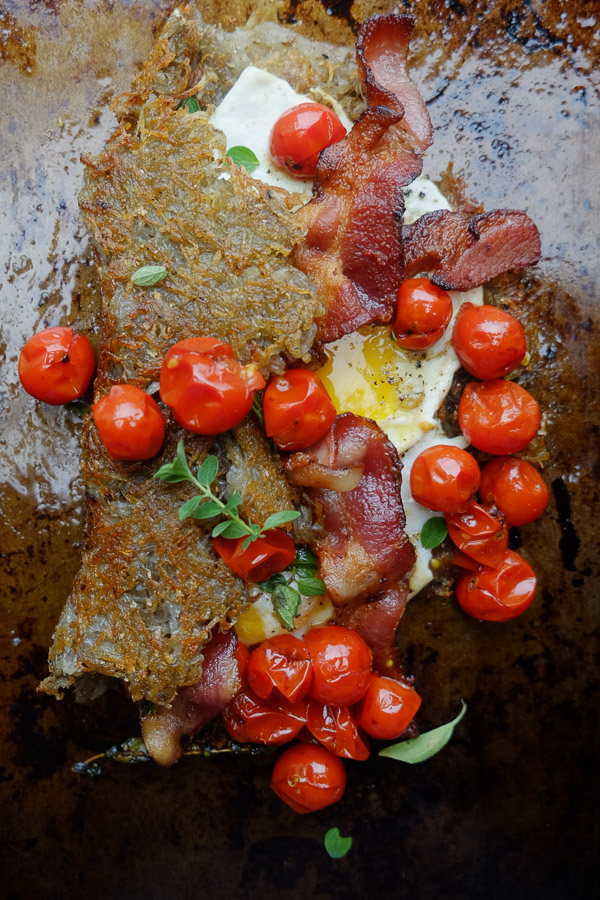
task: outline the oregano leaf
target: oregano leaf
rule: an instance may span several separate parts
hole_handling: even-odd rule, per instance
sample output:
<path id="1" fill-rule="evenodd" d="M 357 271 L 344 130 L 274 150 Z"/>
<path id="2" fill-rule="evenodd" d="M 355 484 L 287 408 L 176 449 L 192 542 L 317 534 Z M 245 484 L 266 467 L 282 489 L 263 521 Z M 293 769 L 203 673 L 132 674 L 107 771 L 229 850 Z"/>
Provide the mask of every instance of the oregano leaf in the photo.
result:
<path id="1" fill-rule="evenodd" d="M 222 513 L 221 507 L 213 501 L 206 501 L 199 506 L 193 513 L 193 517 L 198 520 L 211 518 Z"/>
<path id="2" fill-rule="evenodd" d="M 432 549 L 440 545 L 444 540 L 449 532 L 444 517 L 436 516 L 431 516 L 424 524 L 422 529 L 420 538 L 423 547 L 427 549 Z"/>
<path id="3" fill-rule="evenodd" d="M 182 521 L 193 515 L 195 511 L 202 501 L 202 497 L 198 496 L 194 496 L 180 506 L 178 513 L 179 520 Z"/>
<path id="4" fill-rule="evenodd" d="M 288 585 L 277 585 L 274 590 L 272 596 L 273 608 L 288 631 L 294 630 L 294 619 L 301 601 L 301 597 L 298 591 Z"/>
<path id="5" fill-rule="evenodd" d="M 257 157 L 251 149 L 241 145 L 236 145 L 226 150 L 226 156 L 232 160 L 236 166 L 245 168 L 248 174 L 249 174 L 259 167 L 260 163 Z"/>
<path id="6" fill-rule="evenodd" d="M 203 461 L 199 467 L 196 476 L 201 485 L 205 487 L 210 487 L 218 472 L 219 464 L 218 458 L 213 455 L 208 455 Z"/>
<path id="7" fill-rule="evenodd" d="M 132 274 L 131 278 L 132 282 L 138 286 L 145 287 L 151 287 L 159 283 L 165 279 L 168 273 L 167 269 L 163 266 L 155 265 L 147 265 L 139 268 Z"/>
<path id="8" fill-rule="evenodd" d="M 342 837 L 339 828 L 335 827 L 328 830 L 324 837 L 324 842 L 325 850 L 332 859 L 339 859 L 344 857 L 350 850 L 353 841 L 352 837 Z"/>
<path id="9" fill-rule="evenodd" d="M 190 96 L 183 99 L 180 105 L 180 107 L 185 109 L 188 113 L 192 114 L 200 111 L 201 107 L 196 97 L 194 96 Z"/>
<path id="10" fill-rule="evenodd" d="M 286 510 L 284 511 L 278 512 L 269 516 L 264 523 L 262 531 L 266 531 L 279 526 L 293 521 L 299 517 L 300 513 L 298 511 Z"/>
<path id="11" fill-rule="evenodd" d="M 319 596 L 325 593 L 326 590 L 324 582 L 318 577 L 314 576 L 307 576 L 309 577 L 300 578 L 297 583 L 298 589 L 302 595 L 309 597 Z"/>

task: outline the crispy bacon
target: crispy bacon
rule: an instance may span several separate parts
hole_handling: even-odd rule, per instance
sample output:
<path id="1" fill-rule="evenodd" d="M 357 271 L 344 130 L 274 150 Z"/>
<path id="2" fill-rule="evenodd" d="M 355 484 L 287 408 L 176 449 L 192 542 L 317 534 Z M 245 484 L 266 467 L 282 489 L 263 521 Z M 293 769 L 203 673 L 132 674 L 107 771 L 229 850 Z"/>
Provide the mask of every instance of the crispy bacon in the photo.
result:
<path id="1" fill-rule="evenodd" d="M 395 637 L 397 628 L 405 609 L 408 591 L 408 584 L 404 581 L 389 588 L 373 600 L 367 602 L 360 600 L 350 603 L 341 610 L 338 617 L 338 623 L 352 628 L 359 632 L 373 652 L 373 667 L 379 674 L 406 681 L 406 675 L 398 661 Z"/>

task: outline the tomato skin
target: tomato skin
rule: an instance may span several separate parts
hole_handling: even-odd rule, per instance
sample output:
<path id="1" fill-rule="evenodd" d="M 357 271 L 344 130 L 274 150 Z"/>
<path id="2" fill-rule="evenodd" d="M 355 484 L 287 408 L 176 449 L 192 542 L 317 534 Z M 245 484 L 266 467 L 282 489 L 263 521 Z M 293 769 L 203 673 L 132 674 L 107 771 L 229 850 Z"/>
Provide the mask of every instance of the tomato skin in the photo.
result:
<path id="1" fill-rule="evenodd" d="M 133 385 L 123 384 L 113 386 L 108 393 L 92 406 L 92 412 L 97 429 L 109 455 L 116 460 L 132 461 L 149 459 L 158 453 L 163 443 L 166 429 L 163 415 L 158 405 L 152 397 Z"/>
<path id="2" fill-rule="evenodd" d="M 497 379 L 483 382 L 468 382 L 459 401 L 458 418 L 460 429 L 473 446 L 487 453 L 500 456 L 517 452 L 525 448 L 538 432 L 540 420 L 540 411 L 537 403 L 530 393 L 514 382 Z"/>
<path id="3" fill-rule="evenodd" d="M 322 150 L 345 137 L 346 131 L 342 123 L 334 112 L 322 104 L 306 102 L 294 107 L 282 114 L 273 127 L 270 137 L 270 154 L 274 163 L 294 178 L 305 179 L 314 177 L 319 156 Z"/>
<path id="4" fill-rule="evenodd" d="M 285 750 L 276 763 L 272 774 L 271 787 L 280 798 L 297 813 L 302 814 L 313 812 L 324 808 L 340 800 L 346 788 L 346 776 L 344 766 L 341 760 L 324 747 L 307 743 L 299 743 Z"/>
<path id="5" fill-rule="evenodd" d="M 458 602 L 465 612 L 476 619 L 500 622 L 507 621 L 523 613 L 531 603 L 536 593 L 536 577 L 528 563 L 518 554 L 510 550 L 506 550 L 500 565 L 492 569 L 481 567 L 478 572 L 461 574 L 456 581 L 455 590 Z"/>
<path id="6" fill-rule="evenodd" d="M 184 428 L 195 433 L 207 435 L 221 433 L 235 426 L 246 416 L 252 405 L 255 391 L 264 387 L 265 381 L 254 365 L 243 366 L 236 360 L 231 345 L 213 338 L 199 337 L 180 341 L 171 347 L 164 358 L 160 375 L 160 394 L 164 403 L 170 407 L 176 419 Z"/>
<path id="7" fill-rule="evenodd" d="M 469 302 L 461 307 L 455 323 L 452 340 L 455 351 L 462 365 L 468 373 L 482 380 L 496 379 L 506 375 L 522 362 L 526 352 L 525 336 L 522 326 L 511 314 L 492 306 L 475 306 Z"/>
<path id="8" fill-rule="evenodd" d="M 44 329 L 31 337 L 22 348 L 19 359 L 18 370 L 21 383 L 24 389 L 32 396 L 51 405 L 65 404 L 81 397 L 85 392 L 91 381 L 95 368 L 95 360 L 93 350 L 87 336 L 74 333 L 71 327 L 54 327 Z"/>
<path id="9" fill-rule="evenodd" d="M 452 559 L 452 563 L 459 568 L 474 572 L 479 571 L 480 567 L 480 564 L 457 548 L 456 548 Z"/>
<path id="10" fill-rule="evenodd" d="M 289 369 L 284 374 L 273 377 L 268 384 L 263 396 L 263 411 L 266 435 L 273 438 L 279 448 L 288 451 L 298 450 L 312 445 L 326 434 L 336 417 L 336 410 L 323 384 L 315 373 L 304 369 Z"/>
<path id="11" fill-rule="evenodd" d="M 262 536 L 253 541 L 245 551 L 242 547 L 245 537 L 230 539 L 219 536 L 214 539 L 213 546 L 217 553 L 238 576 L 247 581 L 256 582 L 266 580 L 272 575 L 283 570 L 295 559 L 296 549 L 293 541 L 287 533 L 278 527 L 268 531 Z"/>
<path id="12" fill-rule="evenodd" d="M 492 567 L 499 565 L 508 546 L 508 530 L 503 513 L 493 504 L 485 506 L 480 504 L 472 497 L 464 512 L 446 515 L 446 521 L 450 538 L 458 549 L 478 563 Z"/>
<path id="13" fill-rule="evenodd" d="M 392 329 L 396 342 L 407 349 L 414 350 L 424 350 L 437 341 L 445 331 L 451 319 L 453 310 L 451 297 L 447 292 L 433 284 L 428 278 L 415 278 L 404 281 L 399 288 L 397 307 Z"/>
<path id="14" fill-rule="evenodd" d="M 356 708 L 356 717 L 361 728 L 372 737 L 385 740 L 397 738 L 404 732 L 414 717 L 421 704 L 421 699 L 416 690 L 390 678 L 378 675 L 373 673 L 370 678 L 367 692 Z"/>
<path id="15" fill-rule="evenodd" d="M 484 502 L 494 502 L 504 513 L 508 527 L 526 525 L 533 521 L 543 513 L 547 506 L 549 497 L 548 489 L 539 472 L 527 461 L 514 457 L 498 457 L 485 465 L 481 472 L 481 479 L 479 492 Z"/>
<path id="16" fill-rule="evenodd" d="M 372 652 L 362 637 L 354 629 L 336 625 L 325 625 L 311 628 L 305 636 L 305 642 L 310 652 L 313 664 L 313 682 L 310 692 L 312 697 L 324 703 L 329 703 L 341 706 L 349 706 L 361 699 L 367 689 L 372 661 Z"/>
<path id="17" fill-rule="evenodd" d="M 247 742 L 269 744 L 279 744 L 291 741 L 306 724 L 306 703 L 291 704 L 283 698 L 274 696 L 268 699 L 258 698 L 249 687 L 235 695 L 222 712 L 222 721 L 227 731 L 234 740 L 243 743 Z"/>
<path id="18" fill-rule="evenodd" d="M 308 702 L 307 709 L 307 729 L 319 742 L 337 756 L 357 760 L 366 760 L 370 754 L 370 749 L 360 732 L 357 721 L 348 707 L 322 703 L 311 698 Z"/>
<path id="19" fill-rule="evenodd" d="M 251 653 L 248 668 L 248 683 L 257 696 L 268 699 L 274 688 L 286 699 L 294 703 L 304 698 L 312 683 L 312 664 L 308 648 L 303 641 L 290 634 L 280 634 L 264 641 Z"/>
<path id="20" fill-rule="evenodd" d="M 247 681 L 247 670 L 250 652 L 247 646 L 238 639 L 234 652 L 234 656 L 237 662 L 240 679 L 244 685 Z"/>
<path id="21" fill-rule="evenodd" d="M 462 511 L 479 486 L 480 476 L 479 466 L 474 458 L 464 450 L 453 445 L 440 444 L 426 449 L 416 458 L 411 469 L 410 480 L 411 492 L 417 502 L 429 509 L 446 513 L 453 513 Z"/>

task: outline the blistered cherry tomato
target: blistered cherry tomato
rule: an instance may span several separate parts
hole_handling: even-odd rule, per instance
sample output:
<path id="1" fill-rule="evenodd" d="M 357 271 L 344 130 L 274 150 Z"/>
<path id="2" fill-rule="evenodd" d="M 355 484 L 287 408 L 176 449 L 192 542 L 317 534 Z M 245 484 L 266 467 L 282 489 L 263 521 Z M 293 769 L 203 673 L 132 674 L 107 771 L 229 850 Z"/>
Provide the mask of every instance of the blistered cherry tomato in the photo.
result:
<path id="1" fill-rule="evenodd" d="M 484 382 L 468 382 L 459 401 L 458 418 L 460 429 L 473 446 L 485 452 L 495 455 L 505 455 L 520 451 L 526 447 L 537 433 L 540 421 L 540 411 L 537 403 L 530 393 L 514 382 L 498 379 Z"/>
<path id="2" fill-rule="evenodd" d="M 268 384 L 263 396 L 263 410 L 266 434 L 271 437 L 282 450 L 292 451 L 309 447 L 326 434 L 336 417 L 336 410 L 320 379 L 311 371 L 303 369 L 289 369 L 284 374 L 273 377 Z"/>
<path id="3" fill-rule="evenodd" d="M 303 179 L 313 177 L 320 153 L 323 149 L 345 137 L 345 128 L 335 113 L 327 107 L 317 103 L 304 102 L 287 111 L 275 122 L 270 137 L 270 154 L 274 163 L 293 177 Z"/>
<path id="4" fill-rule="evenodd" d="M 526 352 L 525 334 L 519 322 L 510 314 L 490 305 L 475 306 L 469 302 L 461 307 L 455 323 L 452 340 L 455 351 L 463 367 L 472 375 L 483 380 L 496 379 L 506 375 L 522 362 Z"/>
<path id="5" fill-rule="evenodd" d="M 250 652 L 247 646 L 238 639 L 234 652 L 234 656 L 237 663 L 240 678 L 245 685 L 247 680 L 246 675 Z"/>
<path id="6" fill-rule="evenodd" d="M 508 544 L 508 530 L 504 516 L 497 506 L 492 504 L 487 506 L 482 505 L 472 498 L 463 512 L 445 515 L 449 536 L 457 548 L 477 562 L 487 566 L 494 567 L 500 563 Z"/>
<path id="7" fill-rule="evenodd" d="M 296 553 L 295 545 L 289 535 L 281 529 L 276 528 L 268 531 L 262 536 L 251 542 L 247 549 L 243 550 L 244 537 L 230 539 L 219 536 L 214 539 L 213 545 L 215 550 L 233 571 L 242 578 L 247 581 L 257 582 L 266 580 L 274 574 L 283 570 L 295 559 Z"/>
<path id="8" fill-rule="evenodd" d="M 421 704 L 421 699 L 416 690 L 390 678 L 371 674 L 366 694 L 357 706 L 356 714 L 359 725 L 372 737 L 385 740 L 397 738 L 404 732 L 414 717 Z"/>
<path id="9" fill-rule="evenodd" d="M 397 307 L 392 329 L 397 343 L 410 350 L 422 350 L 427 348 L 439 339 L 446 329 L 452 316 L 452 301 L 448 293 L 425 278 L 415 278 L 404 281 L 399 288 Z"/>
<path id="10" fill-rule="evenodd" d="M 311 698 L 307 706 L 307 729 L 319 742 L 337 756 L 358 760 L 365 760 L 369 757 L 370 749 L 360 732 L 357 721 L 348 707 L 322 703 Z"/>
<path id="11" fill-rule="evenodd" d="M 274 687 L 284 697 L 293 703 L 303 698 L 310 688 L 312 681 L 312 664 L 309 651 L 305 643 L 293 635 L 281 634 L 265 640 L 251 653 L 248 668 L 248 684 L 259 697 L 268 698 Z"/>
<path id="12" fill-rule="evenodd" d="M 413 497 L 417 502 L 429 509 L 446 513 L 458 512 L 464 509 L 467 503 L 479 486 L 480 472 L 478 465 L 474 458 L 464 450 L 453 445 L 439 444 L 426 449 L 414 461 L 410 476 L 410 484 Z"/>
<path id="13" fill-rule="evenodd" d="M 146 460 L 157 454 L 161 447 L 165 436 L 165 421 L 159 406 L 151 396 L 133 385 L 124 384 L 113 386 L 108 393 L 92 406 L 93 417 L 100 436 L 110 456 L 116 460 Z"/>
<path id="14" fill-rule="evenodd" d="M 346 784 L 346 776 L 344 766 L 341 760 L 324 747 L 307 743 L 299 743 L 285 750 L 279 758 L 273 770 L 271 785 L 274 792 L 289 806 L 296 812 L 302 814 L 322 809 L 338 801 L 343 795 Z"/>
<path id="15" fill-rule="evenodd" d="M 349 706 L 357 702 L 364 694 L 367 688 L 372 662 L 372 652 L 362 637 L 354 630 L 344 626 L 326 625 L 312 628 L 306 633 L 305 640 L 313 662 L 313 682 L 310 692 L 311 696 L 323 703 L 330 703 L 342 706 Z"/>
<path id="16" fill-rule="evenodd" d="M 523 613 L 530 605 L 534 597 L 536 589 L 536 577 L 528 563 L 518 554 L 510 550 L 506 550 L 500 565 L 492 569 L 482 568 L 477 573 L 466 573 L 459 575 L 455 587 L 457 599 L 463 610 L 474 618 L 490 621 L 507 621 Z"/>
<path id="17" fill-rule="evenodd" d="M 18 367 L 19 377 L 23 388 L 31 395 L 37 399 L 52 405 L 64 404 L 79 398 L 84 394 L 91 381 L 95 367 L 95 360 L 93 350 L 87 336 L 74 333 L 71 327 L 55 327 L 42 330 L 29 339 L 21 350 Z"/>
<path id="18" fill-rule="evenodd" d="M 306 721 L 306 702 L 292 704 L 283 698 L 273 696 L 267 700 L 256 696 L 251 689 L 247 688 L 236 695 L 225 708 L 222 713 L 223 724 L 232 738 L 239 742 L 274 744 L 286 743 L 292 740 L 304 726 Z"/>
<path id="19" fill-rule="evenodd" d="M 480 565 L 472 558 L 468 556 L 456 547 L 453 556 L 452 563 L 458 567 L 470 571 L 479 571 Z"/>
<path id="20" fill-rule="evenodd" d="M 160 372 L 160 394 L 163 401 L 171 408 L 176 419 L 183 427 L 195 433 L 207 435 L 221 433 L 235 426 L 245 417 L 252 405 L 255 391 L 264 387 L 265 381 L 254 365 L 243 366 L 235 358 L 233 350 L 229 344 L 212 338 L 201 337 L 183 340 L 172 346 L 165 356 Z"/>
<path id="21" fill-rule="evenodd" d="M 540 516 L 546 508 L 549 496 L 547 487 L 538 471 L 526 461 L 515 457 L 500 457 L 490 461 L 482 468 L 479 492 L 483 501 L 495 503 L 503 512 L 510 527 L 528 524 Z"/>

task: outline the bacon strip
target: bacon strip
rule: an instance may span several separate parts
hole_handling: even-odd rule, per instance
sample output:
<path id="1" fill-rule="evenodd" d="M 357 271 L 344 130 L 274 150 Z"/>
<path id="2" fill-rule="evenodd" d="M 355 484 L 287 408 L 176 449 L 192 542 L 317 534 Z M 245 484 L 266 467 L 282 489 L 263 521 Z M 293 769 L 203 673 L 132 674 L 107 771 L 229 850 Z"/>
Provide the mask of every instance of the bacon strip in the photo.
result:
<path id="1" fill-rule="evenodd" d="M 373 652 L 373 667 L 379 674 L 407 682 L 407 677 L 397 659 L 395 635 L 398 625 L 406 606 L 408 586 L 405 581 L 390 588 L 370 602 L 359 601 L 350 603 L 341 610 L 337 622 L 359 632 Z"/>

